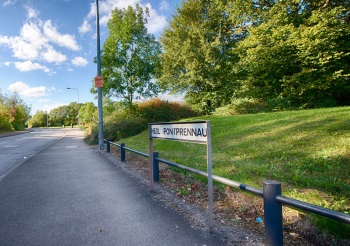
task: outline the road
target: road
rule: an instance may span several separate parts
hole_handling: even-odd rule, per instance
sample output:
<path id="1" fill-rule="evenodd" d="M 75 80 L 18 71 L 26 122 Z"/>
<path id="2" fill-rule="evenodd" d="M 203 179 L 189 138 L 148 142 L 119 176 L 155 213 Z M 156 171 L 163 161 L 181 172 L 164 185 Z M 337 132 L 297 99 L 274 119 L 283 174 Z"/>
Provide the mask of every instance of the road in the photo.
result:
<path id="1" fill-rule="evenodd" d="M 29 157 L 4 177 L 0 182 L 0 245 L 139 245 L 175 245 L 225 245 L 218 235 L 196 228 L 190 224 L 188 220 L 153 198 L 151 193 L 135 179 L 125 173 L 96 149 L 86 145 L 83 141 L 81 132 L 72 130 L 66 131 L 45 131 L 8 138 L 2 138 L 2 155 L 6 156 L 4 149 L 11 150 L 13 154 L 25 152 Z M 22 144 L 36 146 L 35 148 L 22 151 Z M 44 145 L 48 146 L 38 152 Z M 20 145 L 15 149 L 14 145 Z"/>
<path id="2" fill-rule="evenodd" d="M 33 129 L 28 133 L 0 138 L 0 180 L 5 176 L 12 170 L 24 162 L 25 160 L 44 148 L 61 138 L 62 138 L 67 131 L 67 129 Z"/>

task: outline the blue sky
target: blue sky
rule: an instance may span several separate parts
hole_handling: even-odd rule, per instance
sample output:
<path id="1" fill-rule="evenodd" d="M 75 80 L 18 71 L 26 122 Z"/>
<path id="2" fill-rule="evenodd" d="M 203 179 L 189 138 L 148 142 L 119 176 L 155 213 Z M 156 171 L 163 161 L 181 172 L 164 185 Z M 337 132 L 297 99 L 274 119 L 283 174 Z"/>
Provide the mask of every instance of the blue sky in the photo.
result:
<path id="1" fill-rule="evenodd" d="M 9 95 L 16 91 L 27 105 L 31 106 L 33 115 L 37 110 L 51 111 L 51 109 L 77 101 L 79 96 L 80 103 L 93 102 L 97 105 L 97 101 L 90 91 L 92 78 L 96 75 L 96 64 L 92 62 L 96 54 L 96 13 L 95 0 L 1 0 L 0 13 L 0 86 L 2 94 Z M 111 12 L 114 8 L 125 8 L 129 5 L 134 6 L 138 4 L 149 7 L 150 15 L 147 26 L 149 32 L 159 36 L 175 12 L 176 6 L 180 6 L 181 0 L 99 0 L 100 15 L 101 49 L 108 34 L 106 26 Z M 66 90 L 67 87 L 78 89 L 76 90 Z"/>

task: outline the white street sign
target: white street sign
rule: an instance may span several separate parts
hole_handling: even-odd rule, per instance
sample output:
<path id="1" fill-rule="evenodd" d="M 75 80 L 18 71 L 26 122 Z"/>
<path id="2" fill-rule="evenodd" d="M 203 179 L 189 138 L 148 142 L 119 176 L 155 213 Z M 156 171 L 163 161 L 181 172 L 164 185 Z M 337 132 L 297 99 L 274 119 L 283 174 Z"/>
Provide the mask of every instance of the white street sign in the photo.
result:
<path id="1" fill-rule="evenodd" d="M 207 122 L 182 122 L 184 123 L 178 122 L 180 123 L 167 123 L 151 124 L 151 138 L 161 138 L 165 139 L 185 141 L 196 142 L 200 142 L 207 143 L 208 137 Z"/>

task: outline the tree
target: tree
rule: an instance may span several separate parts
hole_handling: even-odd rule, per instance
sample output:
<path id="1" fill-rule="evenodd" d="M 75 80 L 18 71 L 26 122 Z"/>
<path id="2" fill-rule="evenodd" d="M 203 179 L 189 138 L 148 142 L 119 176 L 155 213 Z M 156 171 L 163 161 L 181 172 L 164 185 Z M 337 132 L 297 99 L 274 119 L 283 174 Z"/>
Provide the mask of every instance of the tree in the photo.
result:
<path id="1" fill-rule="evenodd" d="M 46 127 L 47 125 L 47 121 L 48 113 L 44 111 L 40 110 L 38 111 L 37 111 L 29 121 L 29 126 L 32 127 Z"/>
<path id="2" fill-rule="evenodd" d="M 186 93 L 186 97 L 191 103 L 196 105 L 199 110 L 203 112 L 209 113 L 218 107 L 229 102 L 233 94 L 237 88 L 235 74 L 232 68 L 237 61 L 237 57 L 232 52 L 238 41 L 245 37 L 242 33 L 236 34 L 237 27 L 226 8 L 228 1 L 190 0 L 183 3 L 165 31 L 161 39 L 164 50 L 162 75 L 159 82 L 174 93 L 181 92 Z"/>
<path id="3" fill-rule="evenodd" d="M 69 112 L 68 106 L 61 106 L 59 107 L 54 109 L 50 111 L 49 116 L 50 127 L 51 126 L 56 126 L 69 125 L 69 123 L 67 120 Z"/>
<path id="4" fill-rule="evenodd" d="M 77 125 L 78 123 L 79 110 L 80 108 L 79 104 L 75 102 L 71 102 L 67 107 L 68 111 L 67 118 L 66 118 L 71 126 L 73 127 L 73 125 Z"/>
<path id="5" fill-rule="evenodd" d="M 154 36 L 148 33 L 145 27 L 146 21 L 143 10 L 138 4 L 134 10 L 130 5 L 127 9 L 113 9 L 111 18 L 108 23 L 109 35 L 103 47 L 101 54 L 101 59 L 102 75 L 104 79 L 103 94 L 109 96 L 123 98 L 127 103 L 130 109 L 132 108 L 133 99 L 143 97 L 150 97 L 156 95 L 159 89 L 154 80 L 159 70 L 160 62 L 161 46 Z M 148 14 L 147 7 L 145 13 Z"/>
<path id="6" fill-rule="evenodd" d="M 50 111 L 49 116 L 49 121 L 51 126 L 55 126 L 70 125 L 72 126 L 78 124 L 78 120 L 79 110 L 80 105 L 75 102 L 73 102 L 68 105 L 62 106 L 61 106 Z"/>
<path id="7" fill-rule="evenodd" d="M 350 87 L 349 83 L 350 73 L 350 39 L 349 16 L 349 1 L 273 1 L 262 17 L 260 24 L 249 29 L 249 36 L 238 44 L 236 51 L 241 59 L 235 69 L 240 73 L 242 86 L 237 96 L 256 98 L 262 100 L 271 106 L 279 108 L 332 106 L 350 104 Z"/>
<path id="8" fill-rule="evenodd" d="M 7 97 L 3 97 L 2 100 L 3 105 L 4 105 L 6 109 L 7 107 L 8 119 L 14 130 L 19 131 L 24 129 L 26 121 L 29 119 L 30 109 L 23 101 L 18 94 L 19 93 L 13 93 L 11 96 Z"/>
<path id="9" fill-rule="evenodd" d="M 10 122 L 10 118 L 8 112 L 8 110 L 4 104 L 3 99 L 3 97 L 0 93 L 0 132 L 14 131 L 12 130 L 14 130 Z"/>
<path id="10" fill-rule="evenodd" d="M 81 121 L 84 125 L 84 123 L 90 124 L 88 123 L 96 123 L 98 120 L 98 113 L 97 108 L 92 102 L 88 102 L 88 103 L 83 104 L 80 109 L 80 117 Z"/>

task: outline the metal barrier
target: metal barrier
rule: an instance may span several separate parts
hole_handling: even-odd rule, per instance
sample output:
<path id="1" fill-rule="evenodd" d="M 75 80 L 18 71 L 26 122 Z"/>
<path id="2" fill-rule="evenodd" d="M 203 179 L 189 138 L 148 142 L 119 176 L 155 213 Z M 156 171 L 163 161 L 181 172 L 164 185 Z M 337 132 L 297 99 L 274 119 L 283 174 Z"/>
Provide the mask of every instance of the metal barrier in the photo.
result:
<path id="1" fill-rule="evenodd" d="M 219 176 L 213 175 L 213 180 L 229 186 L 249 192 L 258 196 L 263 197 L 264 207 L 264 213 L 265 235 L 267 245 L 276 246 L 283 245 L 283 228 L 282 205 L 284 205 L 320 215 L 326 217 L 348 224 L 350 224 L 350 215 L 315 205 L 290 198 L 282 196 L 281 187 L 281 182 L 267 180 L 263 182 L 263 189 L 260 189 L 250 186 L 225 178 Z M 154 181 L 159 182 L 159 162 L 178 168 L 203 176 L 208 177 L 208 173 L 182 165 L 166 160 L 159 158 L 158 152 L 153 152 L 153 159 Z M 150 155 L 125 147 L 125 143 L 117 144 L 112 142 L 108 139 L 104 139 L 107 145 L 107 152 L 110 152 L 110 144 L 120 147 L 121 155 L 121 161 L 125 162 L 125 150 L 129 151 L 148 158 Z"/>

